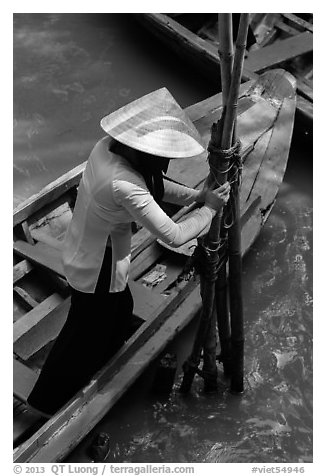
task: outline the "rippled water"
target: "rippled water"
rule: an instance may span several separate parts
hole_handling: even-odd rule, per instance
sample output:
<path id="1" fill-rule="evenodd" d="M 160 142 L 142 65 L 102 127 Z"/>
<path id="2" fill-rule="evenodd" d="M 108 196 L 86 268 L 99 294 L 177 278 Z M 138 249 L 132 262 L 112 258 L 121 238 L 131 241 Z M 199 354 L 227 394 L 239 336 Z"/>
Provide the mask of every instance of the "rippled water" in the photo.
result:
<path id="1" fill-rule="evenodd" d="M 155 41 L 143 32 L 131 15 L 124 14 L 14 14 L 14 206 L 40 189 L 45 185 L 78 164 L 86 160 L 93 145 L 104 133 L 98 123 L 104 115 L 141 96 L 163 86 L 168 88 L 183 107 L 206 98 L 214 93 L 214 89 L 194 72 L 190 75 L 176 59 L 162 50 L 157 50 Z"/>
<path id="2" fill-rule="evenodd" d="M 148 384 L 152 375 L 150 369 L 70 457 L 69 461 L 89 461 L 87 450 L 95 433 L 105 431 L 111 435 L 112 443 L 111 461 L 124 462 L 222 462 L 292 463 L 312 461 L 312 211 L 311 164 L 304 162 L 297 149 L 292 149 L 287 172 L 271 215 L 258 239 L 244 260 L 243 286 L 245 311 L 245 394 L 241 397 L 231 395 L 221 376 L 218 395 L 207 395 L 202 392 L 202 382 L 196 379 L 191 396 L 184 398 L 176 391 L 181 380 L 180 374 L 171 396 L 166 400 L 148 394 Z M 179 364 L 189 355 L 189 337 L 191 333 L 190 327 L 179 337 L 170 350 L 184 348 Z"/>
<path id="3" fill-rule="evenodd" d="M 149 369 L 89 436 L 69 457 L 69 461 L 89 461 L 86 450 L 94 434 L 101 430 L 109 431 L 112 442 L 111 460 L 141 462 L 312 462 L 312 151 L 294 140 L 286 175 L 271 215 L 258 239 L 244 260 L 245 335 L 246 339 L 245 359 L 246 391 L 241 398 L 228 393 L 226 384 L 221 377 L 219 394 L 206 396 L 201 390 L 201 382 L 196 380 L 192 395 L 186 398 L 179 395 L 176 387 L 168 399 L 158 398 L 148 393 L 148 383 L 153 370 Z M 126 15 L 19 14 L 14 17 L 14 204 L 18 203 L 67 170 L 85 160 L 90 149 L 101 133 L 98 122 L 102 115 L 139 96 L 164 85 L 168 87 L 183 106 L 196 102 L 215 92 L 197 73 L 186 69 L 152 40 Z M 179 366 L 189 352 L 191 327 L 172 345 L 184 351 Z"/>

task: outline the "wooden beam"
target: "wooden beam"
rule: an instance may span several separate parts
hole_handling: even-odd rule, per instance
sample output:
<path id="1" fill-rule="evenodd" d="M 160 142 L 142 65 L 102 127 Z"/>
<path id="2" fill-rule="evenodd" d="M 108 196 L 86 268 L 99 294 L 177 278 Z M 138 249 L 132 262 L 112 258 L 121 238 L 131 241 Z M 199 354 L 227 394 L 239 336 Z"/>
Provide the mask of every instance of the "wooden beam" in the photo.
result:
<path id="1" fill-rule="evenodd" d="M 49 306 L 50 310 L 45 312 L 46 305 L 44 305 L 40 311 L 36 308 L 27 315 L 15 322 L 14 329 L 14 336 L 15 340 L 13 345 L 14 353 L 24 360 L 28 360 L 32 356 L 41 349 L 56 338 L 65 322 L 67 317 L 70 305 L 70 297 L 53 306 Z M 20 326 L 20 321 L 23 321 Z"/>
<path id="2" fill-rule="evenodd" d="M 59 295 L 55 294 L 48 298 L 31 311 L 14 323 L 14 353 L 24 360 L 27 360 L 37 352 L 57 337 L 66 320 L 70 306 L 70 298 L 63 300 Z M 134 301 L 134 315 L 145 321 L 149 319 L 153 312 L 165 302 L 165 297 L 157 293 L 153 293 L 147 288 L 141 284 L 131 281 L 130 286 Z"/>
<path id="3" fill-rule="evenodd" d="M 35 307 L 39 304 L 27 291 L 22 288 L 18 286 L 14 286 L 13 290 L 21 299 L 28 309 L 31 309 Z"/>
<path id="4" fill-rule="evenodd" d="M 312 103 L 313 101 L 313 90 L 311 86 L 311 85 L 304 80 L 298 80 L 297 82 L 297 86 L 301 96 L 306 99 L 310 102 Z"/>
<path id="5" fill-rule="evenodd" d="M 300 127 L 304 130 L 304 126 L 308 123 L 309 119 L 313 117 L 313 103 L 304 99 L 302 96 L 297 96 L 297 102 L 296 117 L 295 121 L 299 121 L 300 125 L 304 125 Z M 308 132 L 310 132 L 310 128 L 306 127 L 305 128 Z"/>
<path id="6" fill-rule="evenodd" d="M 23 259 L 23 260 L 16 264 L 13 268 L 13 285 L 27 274 L 31 272 L 34 269 L 31 263 L 27 260 Z"/>
<path id="7" fill-rule="evenodd" d="M 33 246 L 23 241 L 19 240 L 13 243 L 14 252 L 20 256 L 39 266 L 52 271 L 65 279 L 65 276 L 61 259 L 61 254 L 59 250 L 48 245 L 40 242 L 37 243 Z"/>
<path id="8" fill-rule="evenodd" d="M 305 32 L 289 38 L 275 42 L 271 45 L 265 47 L 248 54 L 248 56 L 245 62 L 245 70 L 257 73 L 261 73 L 271 68 L 274 68 L 287 61 L 313 51 L 313 36 L 310 32 Z M 244 76 L 248 73 L 244 72 Z"/>
<path id="9" fill-rule="evenodd" d="M 30 311 L 16 321 L 13 326 L 13 342 L 14 344 L 21 338 L 33 329 L 33 327 L 37 326 L 42 319 L 46 316 L 62 302 L 63 298 L 58 294 L 54 293 L 39 304 Z"/>
<path id="10" fill-rule="evenodd" d="M 14 352 L 26 361 L 29 358 L 51 341 L 56 338 L 62 327 L 66 319 L 70 304 L 69 298 L 62 302 L 58 296 L 52 295 L 41 304 L 36 303 L 37 307 L 31 312 L 19 319 L 14 326 Z M 15 242 L 14 247 L 16 252 L 33 263 L 64 277 L 64 273 L 61 261 L 61 251 L 43 243 L 38 243 L 34 246 L 24 242 Z M 143 320 L 147 320 L 155 310 L 155 309 L 165 303 L 165 297 L 158 294 L 154 294 L 144 286 L 139 283 L 130 280 L 129 284 L 134 300 L 134 314 Z"/>
<path id="11" fill-rule="evenodd" d="M 151 242 L 147 247 L 142 253 L 135 257 L 131 264 L 130 275 L 132 279 L 136 280 L 145 272 L 157 261 L 158 261 L 162 254 L 162 250 L 157 243 L 155 237 L 148 237 Z"/>
<path id="12" fill-rule="evenodd" d="M 15 226 L 28 218 L 47 204 L 55 200 L 66 192 L 71 188 L 79 184 L 80 179 L 86 164 L 86 161 L 65 174 L 61 176 L 56 180 L 49 184 L 38 193 L 32 196 L 21 204 L 20 204 L 15 208 L 13 216 L 13 226 Z"/>
<path id="13" fill-rule="evenodd" d="M 31 229 L 31 234 L 34 240 L 47 244 L 56 249 L 61 250 L 63 249 L 63 241 L 62 239 L 60 240 L 51 236 L 43 231 L 38 229 Z"/>
<path id="14" fill-rule="evenodd" d="M 36 265 L 51 271 L 64 278 L 65 276 L 61 259 L 61 251 L 44 243 L 38 242 L 34 246 L 22 241 L 18 241 L 14 243 L 14 251 L 21 256 L 29 260 Z M 149 310 L 146 310 L 145 302 L 152 300 L 151 299 L 151 293 L 144 287 L 138 283 L 131 281 L 129 284 L 131 289 L 134 291 L 136 297 L 135 306 L 135 312 L 139 318 L 143 315 L 145 320 L 149 314 Z M 157 300 L 154 304 L 158 304 Z"/>
<path id="15" fill-rule="evenodd" d="M 290 25 L 292 25 L 297 29 L 301 31 L 308 31 L 312 33 L 313 33 L 313 25 L 310 23 L 302 19 L 296 15 L 291 13 L 284 13 L 283 12 L 282 17 L 288 21 Z"/>
<path id="16" fill-rule="evenodd" d="M 299 33 L 298 30 L 290 26 L 282 21 L 278 21 L 280 22 L 276 22 L 275 27 L 284 33 L 285 33 L 289 36 L 294 36 L 298 34 Z"/>
<path id="17" fill-rule="evenodd" d="M 23 402 L 26 402 L 29 394 L 34 386 L 38 377 L 38 374 L 22 363 L 15 359 L 13 359 L 13 377 L 14 385 L 13 390 L 14 396 Z"/>
<path id="18" fill-rule="evenodd" d="M 310 82 L 312 84 L 310 84 L 312 88 L 313 69 L 313 67 L 304 77 L 305 80 Z"/>
<path id="19" fill-rule="evenodd" d="M 28 221 L 23 221 L 21 224 L 23 234 L 27 242 L 33 245 L 34 243 L 34 241 L 30 231 L 29 226 L 27 222 Z"/>

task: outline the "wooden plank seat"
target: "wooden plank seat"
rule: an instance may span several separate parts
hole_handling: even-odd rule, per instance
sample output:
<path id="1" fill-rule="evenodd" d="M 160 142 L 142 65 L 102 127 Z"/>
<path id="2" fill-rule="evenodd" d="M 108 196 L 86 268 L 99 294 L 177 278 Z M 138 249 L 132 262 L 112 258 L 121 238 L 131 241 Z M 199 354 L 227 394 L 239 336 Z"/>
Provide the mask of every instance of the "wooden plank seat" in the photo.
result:
<path id="1" fill-rule="evenodd" d="M 257 73 L 262 73 L 267 69 L 274 68 L 284 62 L 293 59 L 298 56 L 309 53 L 313 51 L 313 34 L 309 32 L 304 32 L 292 37 L 276 42 L 261 49 L 256 50 L 249 54 L 245 61 L 245 69 Z"/>
<path id="2" fill-rule="evenodd" d="M 13 271 L 13 284 L 15 285 L 19 280 L 32 271 L 33 267 L 28 261 L 24 260 L 23 260 L 15 265 L 14 264 Z"/>
<path id="3" fill-rule="evenodd" d="M 64 278 L 65 277 L 61 260 L 61 251 L 44 243 L 39 242 L 33 245 L 23 241 L 16 241 L 14 244 L 14 252 L 15 252 L 29 261 L 35 264 L 51 271 Z M 153 311 L 164 301 L 164 297 L 150 291 L 144 286 L 132 280 L 128 283 L 133 294 L 135 307 L 134 310 L 134 314 L 138 317 L 146 321 Z"/>
<path id="4" fill-rule="evenodd" d="M 67 317 L 70 304 L 70 297 L 63 299 L 59 294 L 54 293 L 19 319 L 14 324 L 14 352 L 22 359 L 27 360 L 46 345 L 57 337 Z M 64 278 L 63 267 L 61 261 L 61 251 L 46 244 L 39 242 L 34 245 L 21 241 L 14 242 L 14 251 L 34 265 L 42 267 L 53 272 Z M 153 312 L 165 301 L 166 297 L 160 294 L 149 290 L 143 285 L 131 280 L 129 284 L 134 300 L 134 315 L 143 321 L 148 320 Z"/>
<path id="5" fill-rule="evenodd" d="M 38 373 L 33 370 L 14 358 L 13 361 L 13 390 L 14 396 L 22 402 L 26 402 L 27 398 L 35 384 L 38 377 Z"/>
<path id="6" fill-rule="evenodd" d="M 68 314 L 70 303 L 70 298 L 62 299 L 52 306 L 48 302 L 51 296 L 41 303 L 35 308 L 15 322 L 13 327 L 14 331 L 14 338 L 13 347 L 14 353 L 24 360 L 27 360 L 34 355 L 57 337 L 65 322 Z"/>

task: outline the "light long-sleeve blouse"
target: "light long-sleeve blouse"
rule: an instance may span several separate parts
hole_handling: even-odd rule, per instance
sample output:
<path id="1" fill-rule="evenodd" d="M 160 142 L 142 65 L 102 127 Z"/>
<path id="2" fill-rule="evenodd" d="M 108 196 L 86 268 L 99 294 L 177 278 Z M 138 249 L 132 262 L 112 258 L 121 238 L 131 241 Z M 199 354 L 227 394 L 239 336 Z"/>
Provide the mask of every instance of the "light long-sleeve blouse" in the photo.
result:
<path id="1" fill-rule="evenodd" d="M 179 223 L 175 223 L 159 206 L 149 191 L 142 175 L 135 170 L 125 158 L 110 151 L 109 147 L 112 139 L 106 136 L 96 144 L 90 155 L 80 183 L 73 216 L 67 231 L 64 244 L 63 257 L 64 270 L 69 283 L 73 288 L 86 293 L 94 293 L 101 268 L 106 246 L 108 242 L 112 248 L 112 255 L 111 278 L 109 292 L 123 291 L 127 284 L 131 258 L 131 224 L 134 220 L 147 229 L 155 236 L 171 246 L 176 247 L 199 235 L 210 223 L 214 212 L 210 207 L 203 206 L 192 213 L 190 217 Z M 185 206 L 193 203 L 199 195 L 198 191 L 166 180 L 163 201 Z"/>

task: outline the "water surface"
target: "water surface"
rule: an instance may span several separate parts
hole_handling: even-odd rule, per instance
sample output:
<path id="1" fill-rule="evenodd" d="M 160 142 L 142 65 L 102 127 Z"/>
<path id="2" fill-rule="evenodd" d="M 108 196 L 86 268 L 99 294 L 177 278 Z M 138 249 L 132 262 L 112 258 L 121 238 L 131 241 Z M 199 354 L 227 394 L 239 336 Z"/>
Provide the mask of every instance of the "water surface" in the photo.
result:
<path id="1" fill-rule="evenodd" d="M 243 286 L 244 290 L 246 347 L 245 352 L 246 392 L 241 398 L 229 394 L 221 377 L 219 394 L 207 396 L 201 392 L 201 381 L 196 380 L 191 397 L 182 398 L 177 391 L 177 385 L 168 400 L 148 394 L 149 370 L 111 411 L 95 430 L 69 457 L 69 462 L 89 461 L 86 450 L 94 434 L 101 430 L 109 432 L 112 440 L 111 459 L 120 462 L 308 462 L 312 460 L 312 150 L 297 138 L 293 142 L 287 172 L 272 213 L 260 236 L 244 260 Z M 215 94 L 214 83 L 208 84 L 198 72 L 185 66 L 143 31 L 130 15 L 110 14 L 15 14 L 14 23 L 14 205 L 36 192 L 46 184 L 85 160 L 97 139 L 103 135 L 98 123 L 102 116 L 133 99 L 163 86 L 167 86 L 183 107 Z M 179 366 L 189 353 L 191 329 L 187 329 L 174 344 L 184 351 Z"/>

